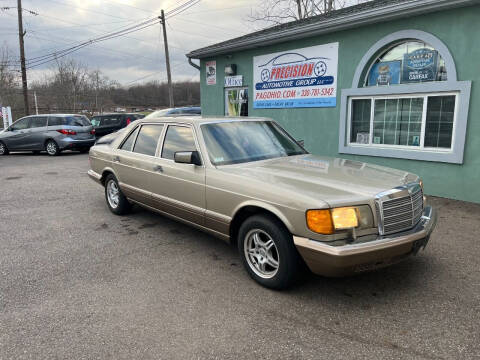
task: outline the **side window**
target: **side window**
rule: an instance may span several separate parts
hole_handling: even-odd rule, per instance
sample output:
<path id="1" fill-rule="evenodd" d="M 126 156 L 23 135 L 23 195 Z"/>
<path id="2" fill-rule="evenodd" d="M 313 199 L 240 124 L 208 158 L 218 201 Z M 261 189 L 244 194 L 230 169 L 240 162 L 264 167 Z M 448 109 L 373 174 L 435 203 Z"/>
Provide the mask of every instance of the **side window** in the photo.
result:
<path id="1" fill-rule="evenodd" d="M 127 138 L 120 147 L 120 149 L 128 151 L 131 151 L 133 143 L 138 132 L 139 127 L 137 127 Z"/>
<path id="2" fill-rule="evenodd" d="M 37 116 L 32 118 L 30 126 L 31 128 L 46 127 L 47 125 L 47 117 L 39 116 Z"/>
<path id="3" fill-rule="evenodd" d="M 98 127 L 100 124 L 100 119 L 102 118 L 98 117 L 94 117 L 90 120 L 91 124 L 95 127 Z"/>
<path id="4" fill-rule="evenodd" d="M 134 146 L 133 152 L 153 156 L 155 156 L 155 154 L 158 143 L 163 127 L 163 125 L 143 125 L 141 128 Z"/>
<path id="5" fill-rule="evenodd" d="M 30 125 L 31 118 L 23 118 L 14 123 L 12 127 L 14 131 L 15 130 L 23 130 L 29 128 L 29 123 Z"/>
<path id="6" fill-rule="evenodd" d="M 48 126 L 61 126 L 63 122 L 61 117 L 49 117 L 48 120 Z"/>
<path id="7" fill-rule="evenodd" d="M 120 125 L 121 121 L 121 117 L 119 116 L 106 116 L 108 117 L 104 117 L 101 121 L 101 125 L 104 126 L 115 126 Z"/>
<path id="8" fill-rule="evenodd" d="M 190 127 L 182 126 L 176 126 L 172 125 L 168 127 L 167 132 L 163 146 L 162 154 L 162 158 L 169 159 L 173 160 L 175 152 L 184 151 L 195 151 L 196 149 L 193 132 Z"/>

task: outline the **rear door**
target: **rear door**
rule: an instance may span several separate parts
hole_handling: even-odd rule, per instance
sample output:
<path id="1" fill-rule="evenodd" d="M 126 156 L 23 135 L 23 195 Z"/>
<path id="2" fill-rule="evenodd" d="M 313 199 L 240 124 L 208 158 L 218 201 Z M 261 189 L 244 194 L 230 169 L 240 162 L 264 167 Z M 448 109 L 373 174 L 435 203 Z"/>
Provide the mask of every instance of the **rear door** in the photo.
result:
<path id="1" fill-rule="evenodd" d="M 163 124 L 156 123 L 154 124 L 143 124 L 138 126 L 128 135 L 115 152 L 113 157 L 114 169 L 117 174 L 120 186 L 127 197 L 151 206 L 152 202 L 151 194 L 152 188 L 152 176 L 155 171 L 155 157 L 158 151 L 158 145 L 164 126 Z"/>
<path id="2" fill-rule="evenodd" d="M 28 138 L 28 149 L 35 150 L 44 150 L 44 143 L 46 139 L 47 126 L 47 122 L 48 116 L 32 116 L 31 119 L 30 128 L 30 132 Z"/>

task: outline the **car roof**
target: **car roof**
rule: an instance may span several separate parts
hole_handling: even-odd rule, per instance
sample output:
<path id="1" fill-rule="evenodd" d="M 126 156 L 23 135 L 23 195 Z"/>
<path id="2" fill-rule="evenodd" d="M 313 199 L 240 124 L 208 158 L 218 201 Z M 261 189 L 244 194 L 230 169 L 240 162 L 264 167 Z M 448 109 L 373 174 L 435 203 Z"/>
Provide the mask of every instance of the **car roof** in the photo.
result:
<path id="1" fill-rule="evenodd" d="M 256 121 L 273 121 L 269 118 L 259 117 L 231 117 L 209 116 L 170 116 L 168 117 L 162 117 L 144 118 L 136 121 L 136 123 L 150 123 L 154 122 L 169 123 L 175 123 L 198 124 L 213 123 L 230 122 L 234 122 L 239 121 L 243 122 Z"/>
<path id="2" fill-rule="evenodd" d="M 42 116 L 55 116 L 60 117 L 77 116 L 87 116 L 83 114 L 60 114 L 55 113 L 51 114 L 32 114 L 24 117 Z"/>
<path id="3" fill-rule="evenodd" d="M 117 112 L 113 112 L 111 113 L 105 113 L 94 115 L 93 116 L 93 117 L 102 116 L 119 115 L 143 115 L 140 113 L 133 113 Z"/>

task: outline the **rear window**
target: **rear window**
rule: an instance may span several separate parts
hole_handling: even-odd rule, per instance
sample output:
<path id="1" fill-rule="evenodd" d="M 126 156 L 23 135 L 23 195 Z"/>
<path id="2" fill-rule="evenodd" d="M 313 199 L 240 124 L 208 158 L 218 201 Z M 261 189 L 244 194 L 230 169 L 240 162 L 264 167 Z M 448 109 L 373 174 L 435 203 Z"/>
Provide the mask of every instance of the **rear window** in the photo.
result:
<path id="1" fill-rule="evenodd" d="M 68 117 L 64 117 L 63 125 L 74 126 L 90 126 L 91 124 L 87 117 L 85 116 L 70 116 Z"/>

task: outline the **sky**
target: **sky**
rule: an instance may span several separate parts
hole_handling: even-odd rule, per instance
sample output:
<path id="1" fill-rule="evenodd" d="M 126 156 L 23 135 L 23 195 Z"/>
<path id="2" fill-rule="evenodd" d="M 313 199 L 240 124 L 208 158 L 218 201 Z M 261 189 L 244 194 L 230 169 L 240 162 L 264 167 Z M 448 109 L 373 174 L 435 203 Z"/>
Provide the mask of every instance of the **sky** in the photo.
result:
<path id="1" fill-rule="evenodd" d="M 187 0 L 22 0 L 23 9 L 34 11 L 38 16 L 24 11 L 25 51 L 27 59 L 51 53 L 116 30 L 133 25 L 160 15 L 161 8 L 168 12 Z M 232 1 L 212 0 L 203 0 L 178 15 L 167 19 L 167 30 L 173 81 L 199 80 L 199 71 L 188 64 L 185 54 L 193 50 L 254 31 L 260 25 L 252 23 L 246 19 L 259 0 L 236 0 Z M 121 37 L 85 47 L 69 56 L 92 69 L 98 69 L 111 79 L 128 86 L 154 80 L 166 81 L 166 71 L 162 33 L 160 23 L 145 29 Z M 18 58 L 18 38 L 17 9 L 0 11 L 0 45 L 6 44 L 14 56 Z M 53 67 L 51 63 L 27 70 L 29 82 L 41 79 Z M 0 0 L 0 7 L 16 6 L 16 0 Z"/>

